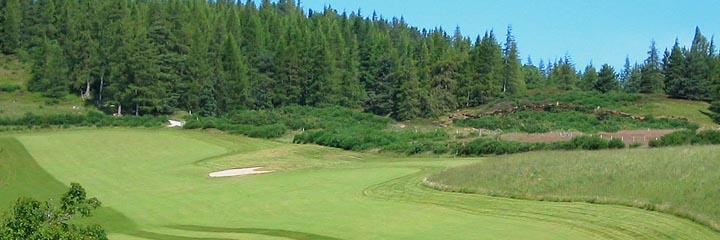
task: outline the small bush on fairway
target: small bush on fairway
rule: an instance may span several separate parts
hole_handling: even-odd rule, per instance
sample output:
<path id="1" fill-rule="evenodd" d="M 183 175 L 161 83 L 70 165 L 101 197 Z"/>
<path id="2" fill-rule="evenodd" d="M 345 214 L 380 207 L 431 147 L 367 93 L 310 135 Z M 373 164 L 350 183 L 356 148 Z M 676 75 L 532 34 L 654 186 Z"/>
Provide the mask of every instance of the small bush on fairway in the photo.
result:
<path id="1" fill-rule="evenodd" d="M 101 226 L 97 225 L 85 226 L 81 226 L 71 223 L 75 216 L 84 217 L 90 216 L 92 211 L 98 208 L 102 204 L 95 198 L 87 198 L 85 190 L 78 183 L 72 183 L 69 191 L 62 196 L 59 206 L 52 200 L 42 202 L 29 198 L 23 197 L 19 198 L 6 216 L 2 220 L 0 227 L 0 240 L 25 239 L 107 239 L 105 232 Z"/>

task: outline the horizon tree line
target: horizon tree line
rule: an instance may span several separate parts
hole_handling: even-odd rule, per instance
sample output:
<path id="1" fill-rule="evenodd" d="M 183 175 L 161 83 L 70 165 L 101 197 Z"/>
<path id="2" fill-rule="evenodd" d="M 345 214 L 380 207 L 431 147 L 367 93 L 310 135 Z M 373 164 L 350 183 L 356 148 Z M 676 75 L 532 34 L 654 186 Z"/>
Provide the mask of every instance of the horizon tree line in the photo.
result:
<path id="1" fill-rule="evenodd" d="M 481 105 L 501 96 L 521 93 L 528 89 L 551 88 L 566 90 L 622 91 L 646 93 L 667 93 L 672 97 L 699 100 L 712 100 L 718 98 L 718 58 L 713 41 L 708 42 L 698 29 L 691 48 L 680 47 L 678 43 L 661 58 L 653 42 L 647 61 L 631 66 L 628 59 L 620 75 L 608 64 L 602 65 L 599 72 L 591 65 L 578 72 L 568 57 L 555 61 L 522 64 L 517 42 L 509 25 L 501 43 L 492 30 L 472 40 L 462 34 L 459 27 L 451 34 L 440 28 L 428 30 L 410 26 L 401 18 L 384 19 L 375 13 L 364 17 L 361 12 L 339 12 L 329 7 L 320 12 L 304 10 L 292 0 L 254 2 L 185 0 L 0 0 L 1 47 L 4 54 L 17 54 L 23 60 L 32 64 L 32 77 L 27 90 L 39 92 L 50 98 L 61 98 L 75 93 L 104 111 L 131 114 L 165 114 L 180 110 L 216 117 L 239 109 L 264 109 L 290 105 L 319 106 L 342 106 L 400 119 L 436 116 L 459 108 Z"/>

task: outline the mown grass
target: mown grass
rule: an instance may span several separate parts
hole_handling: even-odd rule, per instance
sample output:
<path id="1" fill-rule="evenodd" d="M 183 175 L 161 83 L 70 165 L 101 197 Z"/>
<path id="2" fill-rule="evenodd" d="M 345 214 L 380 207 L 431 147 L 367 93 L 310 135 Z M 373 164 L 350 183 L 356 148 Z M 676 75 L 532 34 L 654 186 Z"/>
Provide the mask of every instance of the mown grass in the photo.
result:
<path id="1" fill-rule="evenodd" d="M 0 136 L 0 216 L 21 196 L 30 197 L 40 200 L 50 199 L 59 200 L 63 193 L 67 191 L 69 183 L 62 183 L 43 169 L 30 155 L 19 141 L 12 137 Z M 103 225 L 109 230 L 115 232 L 132 231 L 135 227 L 133 222 L 120 213 L 113 209 L 108 207 L 102 207 L 95 210 L 91 218 L 80 220 L 84 222 L 91 222 Z M 87 193 L 92 195 L 92 192 Z"/>
<path id="2" fill-rule="evenodd" d="M 716 146 L 702 146 L 700 147 L 678 147 L 659 149 L 642 149 L 622 151 L 578 152 L 560 153 L 556 152 L 534 153 L 509 156 L 472 165 L 447 170 L 428 178 L 429 182 L 436 183 L 441 188 L 465 192 L 477 193 L 516 198 L 555 201 L 581 201 L 595 203 L 619 204 L 675 214 L 720 229 L 720 210 L 716 201 L 720 198 L 720 170 L 720 149 Z"/>
<path id="3" fill-rule="evenodd" d="M 315 236 L 340 239 L 712 239 L 720 237 L 719 233 L 699 224 L 670 215 L 633 208 L 605 205 L 527 201 L 437 191 L 420 185 L 424 177 L 441 170 L 491 159 L 473 159 L 401 157 L 350 152 L 311 145 L 293 145 L 226 134 L 183 130 L 101 129 L 27 133 L 7 136 L 22 143 L 44 172 L 61 182 L 79 182 L 106 206 L 124 215 L 127 219 L 97 217 L 111 232 L 111 239 L 272 239 L 279 236 L 299 239 Z M 206 174 L 217 169 L 272 165 L 276 172 L 259 176 L 211 179 Z M 30 189 L 42 188 L 42 181 L 21 186 Z M 10 168 L 10 172 L 25 170 Z"/>

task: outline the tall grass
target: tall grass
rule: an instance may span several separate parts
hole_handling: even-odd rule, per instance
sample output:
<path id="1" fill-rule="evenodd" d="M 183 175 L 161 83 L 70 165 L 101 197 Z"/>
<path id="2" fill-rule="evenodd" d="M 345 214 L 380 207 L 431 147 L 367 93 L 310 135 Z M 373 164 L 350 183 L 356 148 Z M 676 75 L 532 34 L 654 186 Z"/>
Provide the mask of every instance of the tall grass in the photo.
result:
<path id="1" fill-rule="evenodd" d="M 720 182 L 720 148 L 716 146 L 703 146 L 699 147 L 675 147 L 659 149 L 641 149 L 624 151 L 568 152 L 562 154 L 555 152 L 542 152 L 514 155 L 457 168 L 450 169 L 428 178 L 428 182 L 434 183 L 435 187 L 457 191 L 486 194 L 495 196 L 550 201 L 581 201 L 595 203 L 617 204 L 670 213 L 696 221 L 720 230 L 720 209 L 717 204 L 720 194 L 717 190 Z"/>
<path id="2" fill-rule="evenodd" d="M 511 114 L 483 116 L 479 118 L 459 120 L 455 122 L 459 126 L 487 129 L 500 129 L 513 132 L 543 133 L 555 130 L 574 130 L 587 133 L 608 132 L 615 132 L 623 130 L 653 128 L 654 129 L 678 129 L 682 128 L 697 129 L 698 125 L 683 119 L 675 119 L 647 117 L 645 121 L 642 121 L 619 116 L 613 116 L 601 113 L 584 112 L 578 109 L 558 109 L 556 108 L 549 111 L 522 110 Z"/>

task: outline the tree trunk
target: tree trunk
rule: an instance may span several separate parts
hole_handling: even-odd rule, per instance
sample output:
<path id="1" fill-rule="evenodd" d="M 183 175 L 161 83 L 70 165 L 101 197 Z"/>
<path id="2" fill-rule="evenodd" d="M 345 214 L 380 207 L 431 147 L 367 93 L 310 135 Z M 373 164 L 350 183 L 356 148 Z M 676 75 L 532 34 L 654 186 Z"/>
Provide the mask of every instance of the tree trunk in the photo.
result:
<path id="1" fill-rule="evenodd" d="M 91 86 L 89 80 L 87 80 L 86 83 L 86 89 L 84 94 L 85 96 L 86 97 L 82 99 L 89 98 L 90 96 Z"/>
<path id="2" fill-rule="evenodd" d="M 104 78 L 104 74 L 100 76 L 100 81 L 99 92 L 97 104 L 97 106 L 100 110 L 102 104 L 103 92 Z"/>
<path id="3" fill-rule="evenodd" d="M 118 103 L 117 115 L 118 117 L 122 116 L 122 108 L 121 103 Z"/>

